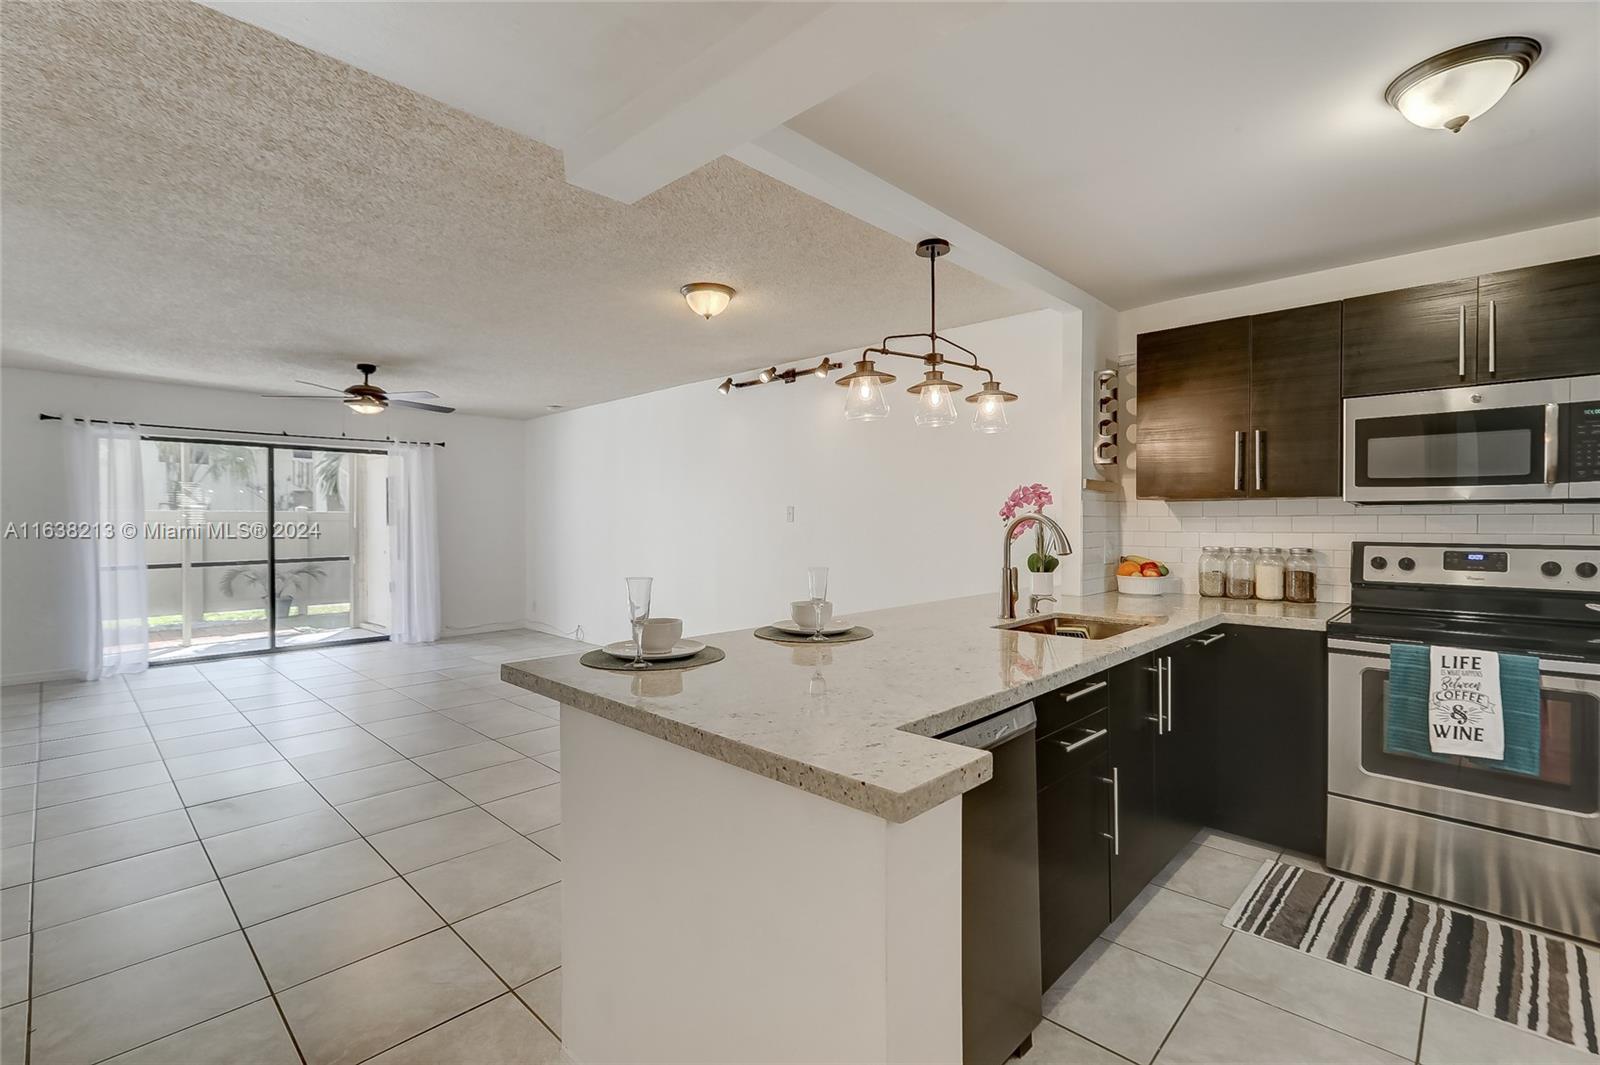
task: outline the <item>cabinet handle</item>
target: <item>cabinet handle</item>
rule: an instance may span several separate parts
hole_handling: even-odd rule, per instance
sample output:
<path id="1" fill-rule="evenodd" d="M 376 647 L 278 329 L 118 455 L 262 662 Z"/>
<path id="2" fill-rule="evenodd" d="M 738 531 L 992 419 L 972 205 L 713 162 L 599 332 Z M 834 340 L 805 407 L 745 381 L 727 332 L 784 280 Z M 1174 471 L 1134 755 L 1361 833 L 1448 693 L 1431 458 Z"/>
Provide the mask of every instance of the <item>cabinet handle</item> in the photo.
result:
<path id="1" fill-rule="evenodd" d="M 1558 446 L 1560 419 L 1560 405 L 1548 402 L 1545 406 L 1545 422 L 1544 431 L 1545 453 L 1544 485 L 1555 486 L 1558 472 Z"/>
<path id="2" fill-rule="evenodd" d="M 1199 639 L 1195 642 L 1202 646 L 1208 646 L 1226 637 L 1227 633 L 1218 633 L 1207 637 Z"/>
<path id="3" fill-rule="evenodd" d="M 1488 371 L 1492 376 L 1496 371 L 1496 340 L 1497 326 L 1496 303 L 1492 299 L 1489 303 L 1488 326 L 1489 335 L 1488 340 Z"/>
<path id="4" fill-rule="evenodd" d="M 1467 311 L 1466 305 L 1462 304 L 1459 310 L 1458 325 L 1458 376 L 1464 380 L 1466 374 L 1466 333 Z"/>
<path id="5" fill-rule="evenodd" d="M 1113 856 L 1120 856 L 1120 812 L 1119 789 L 1119 769 L 1113 766 L 1110 777 L 1098 777 L 1099 782 L 1110 785 L 1112 801 L 1112 831 L 1101 835 L 1113 842 Z"/>
<path id="6" fill-rule="evenodd" d="M 1255 469 L 1255 488 L 1259 491 L 1264 490 L 1264 431 L 1257 428 L 1254 433 Z"/>
<path id="7" fill-rule="evenodd" d="M 1098 681 L 1075 691 L 1062 697 L 1064 702 L 1068 702 L 1072 701 L 1096 691 L 1106 688 L 1109 682 L 1104 681 Z"/>
<path id="8" fill-rule="evenodd" d="M 1174 671 L 1171 657 L 1169 655 L 1166 659 L 1165 678 L 1165 695 L 1166 731 L 1169 735 L 1173 730 L 1173 675 Z"/>
<path id="9" fill-rule="evenodd" d="M 1234 435 L 1234 490 L 1241 492 L 1245 490 L 1243 471 L 1244 447 L 1244 431 L 1236 431 Z"/>
<path id="10" fill-rule="evenodd" d="M 1075 742 L 1069 742 L 1062 740 L 1056 741 L 1065 751 L 1069 753 L 1085 746 L 1107 735 L 1107 729 L 1102 728 L 1097 730 L 1082 730 L 1090 734 Z"/>

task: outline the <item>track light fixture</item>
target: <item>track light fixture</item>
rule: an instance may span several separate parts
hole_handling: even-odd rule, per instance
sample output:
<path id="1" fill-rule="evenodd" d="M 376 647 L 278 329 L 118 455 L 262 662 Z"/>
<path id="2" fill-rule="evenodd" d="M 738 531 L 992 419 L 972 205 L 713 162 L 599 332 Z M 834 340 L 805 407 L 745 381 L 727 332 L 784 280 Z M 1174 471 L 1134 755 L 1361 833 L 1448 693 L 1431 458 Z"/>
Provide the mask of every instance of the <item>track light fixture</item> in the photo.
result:
<path id="1" fill-rule="evenodd" d="M 841 364 L 825 357 L 814 366 L 809 368 L 790 368 L 780 372 L 774 367 L 767 368 L 751 379 L 743 381 L 735 381 L 732 377 L 726 378 L 716 388 L 721 395 L 728 395 L 736 390 L 779 381 L 786 384 L 793 384 L 798 379 L 809 376 L 825 379 L 831 371 L 843 368 Z"/>

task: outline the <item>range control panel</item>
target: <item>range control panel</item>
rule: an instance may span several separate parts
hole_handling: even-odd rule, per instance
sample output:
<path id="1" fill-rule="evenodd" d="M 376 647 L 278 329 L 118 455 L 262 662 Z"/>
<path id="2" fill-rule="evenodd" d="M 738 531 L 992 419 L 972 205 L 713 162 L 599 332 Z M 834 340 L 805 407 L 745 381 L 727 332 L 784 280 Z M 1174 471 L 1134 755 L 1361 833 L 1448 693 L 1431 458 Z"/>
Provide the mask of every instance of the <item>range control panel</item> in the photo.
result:
<path id="1" fill-rule="evenodd" d="M 1430 544 L 1375 542 L 1359 542 L 1353 545 L 1352 582 L 1370 585 L 1470 587 L 1600 594 L 1600 547 L 1483 544 Z"/>

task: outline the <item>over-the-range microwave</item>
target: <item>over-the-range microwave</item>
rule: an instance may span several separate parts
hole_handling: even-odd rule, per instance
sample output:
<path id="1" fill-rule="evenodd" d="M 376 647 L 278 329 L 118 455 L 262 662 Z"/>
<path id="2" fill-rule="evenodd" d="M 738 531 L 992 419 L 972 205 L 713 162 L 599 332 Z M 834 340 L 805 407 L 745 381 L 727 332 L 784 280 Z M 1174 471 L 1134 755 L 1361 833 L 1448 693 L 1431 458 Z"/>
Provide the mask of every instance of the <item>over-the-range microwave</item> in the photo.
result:
<path id="1" fill-rule="evenodd" d="M 1344 400 L 1344 500 L 1356 503 L 1585 500 L 1600 499 L 1600 379 L 1600 375 L 1529 382 L 1492 384 Z"/>

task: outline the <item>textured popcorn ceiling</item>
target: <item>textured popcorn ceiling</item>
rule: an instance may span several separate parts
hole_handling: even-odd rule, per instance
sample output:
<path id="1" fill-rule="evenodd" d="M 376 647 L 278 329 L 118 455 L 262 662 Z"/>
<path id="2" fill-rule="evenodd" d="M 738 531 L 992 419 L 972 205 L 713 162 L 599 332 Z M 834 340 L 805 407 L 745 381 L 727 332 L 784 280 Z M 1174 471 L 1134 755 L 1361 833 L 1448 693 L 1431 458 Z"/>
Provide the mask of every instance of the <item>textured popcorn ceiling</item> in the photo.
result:
<path id="1" fill-rule="evenodd" d="M 725 158 L 628 207 L 565 184 L 557 151 L 200 6 L 181 3 L 6 3 L 0 22 L 3 106 L 0 116 L 0 226 L 4 363 L 262 391 L 294 391 L 293 378 L 349 384 L 356 360 L 378 362 L 387 388 L 430 388 L 465 411 L 525 416 L 819 355 L 920 326 L 926 320 L 925 265 L 905 243 Z M 942 326 L 982 320 L 1039 305 L 953 267 L 941 267 Z M 692 316 L 675 290 L 689 280 L 720 280 L 741 290 L 729 312 L 709 323 Z"/>

